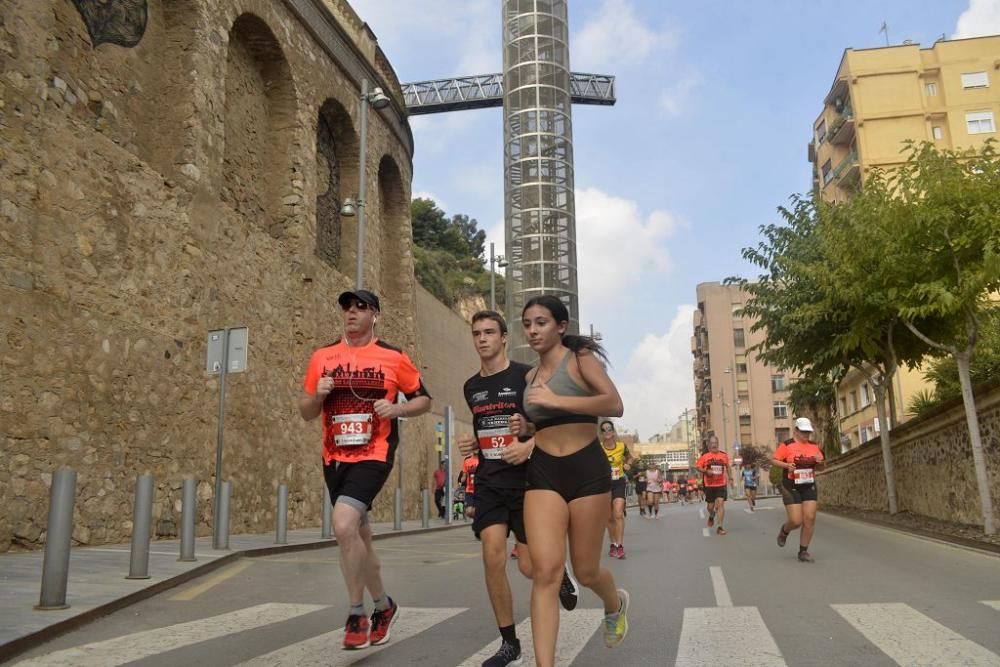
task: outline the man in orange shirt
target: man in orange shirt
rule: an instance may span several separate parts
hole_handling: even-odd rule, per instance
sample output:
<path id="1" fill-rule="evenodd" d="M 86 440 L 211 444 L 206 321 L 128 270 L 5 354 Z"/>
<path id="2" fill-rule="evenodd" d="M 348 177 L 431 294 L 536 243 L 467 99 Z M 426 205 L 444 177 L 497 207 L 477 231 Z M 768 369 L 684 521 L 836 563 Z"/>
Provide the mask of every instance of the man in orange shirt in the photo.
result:
<path id="1" fill-rule="evenodd" d="M 728 455 L 720 451 L 718 437 L 713 434 L 708 439 L 709 451 L 702 455 L 696 463 L 696 469 L 703 473 L 705 500 L 708 506 L 708 513 L 707 526 L 712 528 L 718 516 L 717 534 L 721 536 L 726 534 L 724 527 L 725 506 L 728 484 L 731 480 Z"/>
<path id="2" fill-rule="evenodd" d="M 792 442 L 779 445 L 772 459 L 772 464 L 788 471 L 782 478 L 781 491 L 787 514 L 787 522 L 781 526 L 777 539 L 778 546 L 783 548 L 790 532 L 802 526 L 798 559 L 803 562 L 813 562 L 813 558 L 808 550 L 815 527 L 818 494 L 815 479 L 815 468 L 822 467 L 824 457 L 820 448 L 809 440 L 814 429 L 809 418 L 801 417 L 795 420 Z"/>
<path id="3" fill-rule="evenodd" d="M 475 514 L 475 482 L 476 472 L 479 465 L 479 457 L 478 452 L 474 452 L 464 459 L 461 473 L 458 481 L 461 486 L 464 480 L 465 489 L 464 512 L 466 517 L 473 518 Z"/>
<path id="4" fill-rule="evenodd" d="M 350 609 L 345 628 L 344 649 L 358 649 L 388 642 L 391 627 L 399 617 L 399 607 L 386 593 L 380 574 L 380 564 L 372 543 L 372 533 L 367 513 L 390 473 L 399 439 L 397 419 L 420 416 L 430 409 L 431 400 L 424 387 L 419 372 L 407 355 L 377 338 L 373 330 L 380 315 L 380 302 L 376 295 L 366 290 L 343 292 L 338 299 L 343 318 L 344 336 L 312 353 L 303 383 L 304 391 L 299 400 L 300 415 L 308 421 L 322 416 L 324 476 L 333 504 L 333 528 L 340 551 L 340 566 L 349 597 Z M 367 587 L 375 606 L 369 622 L 364 606 L 364 592 Z M 399 392 L 409 399 L 406 403 L 396 403 Z"/>

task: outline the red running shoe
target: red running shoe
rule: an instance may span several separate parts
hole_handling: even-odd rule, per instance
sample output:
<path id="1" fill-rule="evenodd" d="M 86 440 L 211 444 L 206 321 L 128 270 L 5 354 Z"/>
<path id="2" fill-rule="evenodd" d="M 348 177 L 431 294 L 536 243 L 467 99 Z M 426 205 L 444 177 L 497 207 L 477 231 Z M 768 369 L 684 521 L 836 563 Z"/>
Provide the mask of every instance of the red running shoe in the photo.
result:
<path id="1" fill-rule="evenodd" d="M 392 626 L 401 614 L 398 606 L 390 596 L 389 599 L 390 607 L 383 611 L 375 610 L 371 616 L 371 622 L 370 641 L 371 645 L 380 645 L 386 643 L 390 638 L 390 631 Z"/>
<path id="2" fill-rule="evenodd" d="M 369 621 L 365 616 L 359 615 L 350 615 L 345 625 L 345 632 L 343 644 L 344 649 L 351 650 L 366 648 L 370 646 L 369 631 Z"/>
<path id="3" fill-rule="evenodd" d="M 616 558 L 617 556 L 617 545 L 616 545 L 612 543 L 609 547 L 608 556 L 612 558 Z"/>
<path id="4" fill-rule="evenodd" d="M 626 559 L 626 557 L 623 545 L 618 545 L 617 550 L 617 558 L 620 559 Z"/>

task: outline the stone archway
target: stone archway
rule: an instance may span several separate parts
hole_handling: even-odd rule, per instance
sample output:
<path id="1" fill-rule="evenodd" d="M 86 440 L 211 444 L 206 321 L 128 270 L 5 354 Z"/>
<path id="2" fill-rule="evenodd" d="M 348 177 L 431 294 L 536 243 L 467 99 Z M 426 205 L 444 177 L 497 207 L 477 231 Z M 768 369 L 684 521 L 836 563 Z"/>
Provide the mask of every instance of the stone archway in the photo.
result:
<path id="1" fill-rule="evenodd" d="M 409 291 L 412 268 L 412 231 L 410 225 L 408 196 L 399 167 L 393 158 L 387 155 L 380 160 L 378 174 L 378 189 L 380 208 L 380 238 L 381 286 L 384 293 L 397 295 Z"/>
<path id="2" fill-rule="evenodd" d="M 359 141 L 349 114 L 337 100 L 327 99 L 319 110 L 317 121 L 316 142 L 316 230 L 315 253 L 323 261 L 333 267 L 341 270 L 344 256 L 344 244 L 340 206 L 345 198 L 355 196 L 358 178 Z"/>

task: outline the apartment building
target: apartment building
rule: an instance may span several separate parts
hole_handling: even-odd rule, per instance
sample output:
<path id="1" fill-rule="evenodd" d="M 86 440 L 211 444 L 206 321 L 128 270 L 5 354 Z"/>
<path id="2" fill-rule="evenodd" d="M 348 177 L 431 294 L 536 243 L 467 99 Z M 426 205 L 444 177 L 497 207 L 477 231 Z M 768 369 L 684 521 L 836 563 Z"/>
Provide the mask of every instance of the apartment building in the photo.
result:
<path id="1" fill-rule="evenodd" d="M 863 183 L 866 172 L 873 167 L 890 168 L 903 162 L 901 151 L 906 140 L 931 141 L 942 148 L 976 148 L 990 137 L 997 138 L 997 118 L 1000 114 L 1000 39 L 1000 35 L 957 40 L 940 40 L 927 49 L 911 44 L 869 49 L 846 49 L 820 113 L 814 122 L 807 154 L 813 166 L 814 185 L 827 201 L 843 201 Z"/>
<path id="2" fill-rule="evenodd" d="M 997 138 L 997 118 L 1000 114 L 1000 35 L 958 40 L 940 40 L 927 49 L 914 44 L 860 50 L 846 49 L 820 113 L 813 124 L 808 154 L 813 169 L 813 186 L 826 201 L 844 201 L 861 186 L 869 169 L 894 167 L 905 159 L 901 152 L 905 141 L 931 141 L 943 149 L 979 148 L 987 138 Z M 876 437 L 880 431 L 872 390 L 863 373 L 853 369 L 837 387 L 842 449 L 850 449 Z M 924 378 L 924 368 L 911 369 L 900 369 L 893 389 L 896 395 L 896 419 L 900 424 L 908 419 L 907 407 L 915 393 L 932 387 Z"/>
<path id="3" fill-rule="evenodd" d="M 788 387 L 794 377 L 786 372 L 764 363 L 747 350 L 763 340 L 764 332 L 751 332 L 753 321 L 739 313 L 750 295 L 737 286 L 711 282 L 697 285 L 696 291 L 698 307 L 694 312 L 691 348 L 694 359 L 694 377 L 696 401 L 696 422 L 700 448 L 713 433 L 719 437 L 721 449 L 733 459 L 739 457 L 739 448 L 750 444 L 773 448 L 776 442 L 789 438 L 794 416 L 788 404 Z"/>

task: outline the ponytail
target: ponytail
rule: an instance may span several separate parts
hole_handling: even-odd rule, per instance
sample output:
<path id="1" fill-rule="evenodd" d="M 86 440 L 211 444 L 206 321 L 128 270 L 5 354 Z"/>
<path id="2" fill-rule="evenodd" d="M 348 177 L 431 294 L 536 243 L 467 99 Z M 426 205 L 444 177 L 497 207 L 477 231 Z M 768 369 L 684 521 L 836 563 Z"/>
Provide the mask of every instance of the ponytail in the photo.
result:
<path id="1" fill-rule="evenodd" d="M 606 362 L 608 361 L 607 354 L 603 347 L 591 337 L 574 334 L 564 334 L 560 342 L 576 354 L 588 350 Z M 546 308 L 557 322 L 569 322 L 569 313 L 567 307 L 559 298 L 552 295 L 539 295 L 527 301 L 522 311 L 522 317 L 529 307 L 538 305 Z"/>

